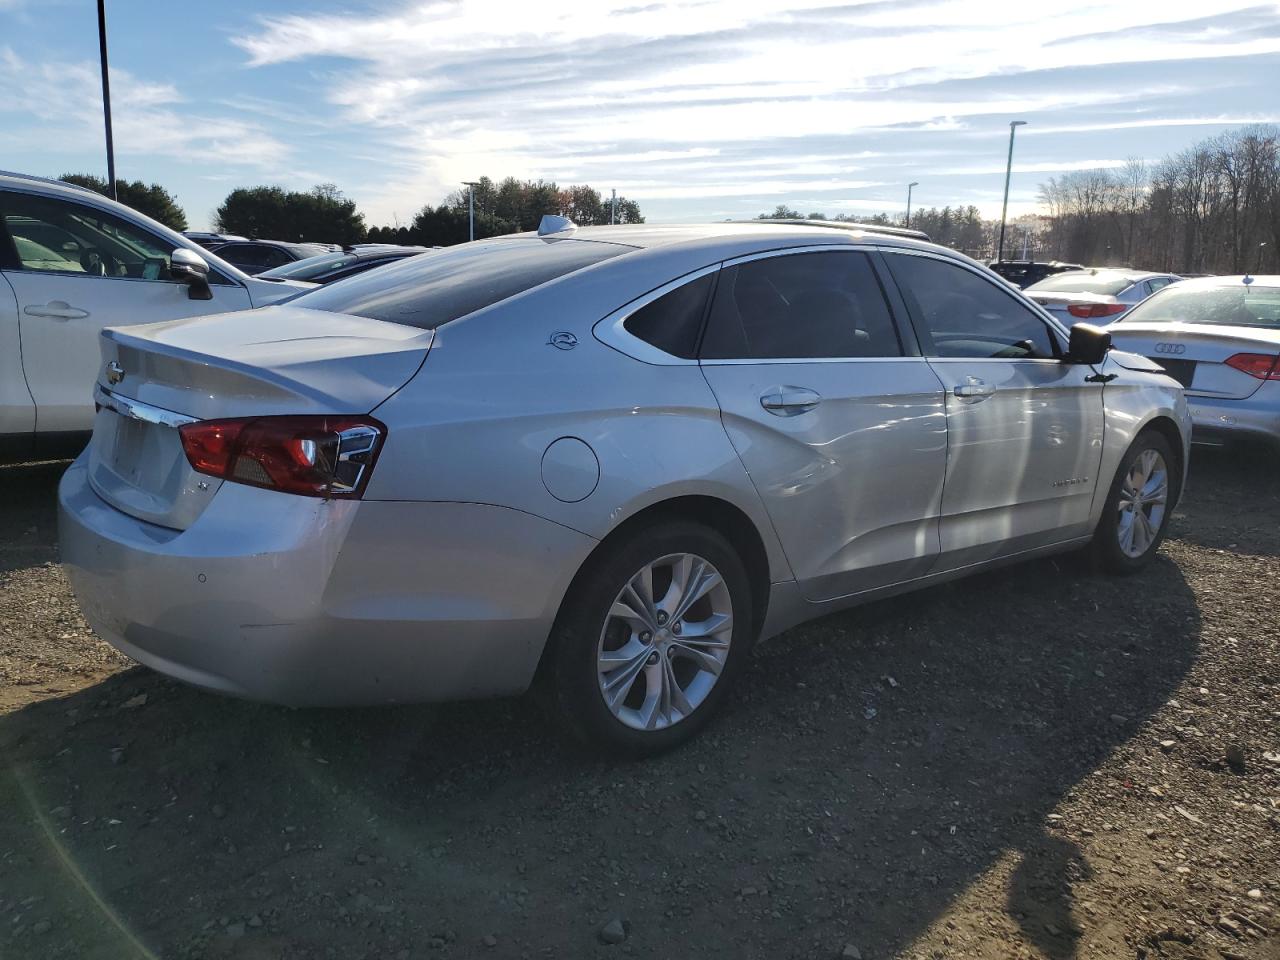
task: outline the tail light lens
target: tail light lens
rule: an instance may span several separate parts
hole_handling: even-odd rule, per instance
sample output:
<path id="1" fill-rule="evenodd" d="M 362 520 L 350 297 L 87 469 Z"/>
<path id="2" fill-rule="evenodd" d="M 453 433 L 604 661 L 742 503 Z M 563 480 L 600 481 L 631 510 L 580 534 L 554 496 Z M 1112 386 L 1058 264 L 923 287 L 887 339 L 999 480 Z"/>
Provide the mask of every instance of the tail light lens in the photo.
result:
<path id="1" fill-rule="evenodd" d="M 1267 354 L 1239 353 L 1227 358 L 1225 364 L 1251 376 L 1263 380 L 1280 380 L 1280 356 Z"/>
<path id="2" fill-rule="evenodd" d="M 190 465 L 198 472 L 227 480 L 300 495 L 330 498 L 360 498 L 386 435 L 386 427 L 372 418 L 341 416 L 277 416 L 271 417 L 196 421 L 179 427 L 182 444 Z"/>
<path id="3" fill-rule="evenodd" d="M 1116 315 L 1124 312 L 1127 308 L 1127 304 L 1117 303 L 1113 304 L 1100 303 L 1096 304 L 1068 304 L 1068 312 L 1073 316 L 1084 319 L 1092 319 Z"/>

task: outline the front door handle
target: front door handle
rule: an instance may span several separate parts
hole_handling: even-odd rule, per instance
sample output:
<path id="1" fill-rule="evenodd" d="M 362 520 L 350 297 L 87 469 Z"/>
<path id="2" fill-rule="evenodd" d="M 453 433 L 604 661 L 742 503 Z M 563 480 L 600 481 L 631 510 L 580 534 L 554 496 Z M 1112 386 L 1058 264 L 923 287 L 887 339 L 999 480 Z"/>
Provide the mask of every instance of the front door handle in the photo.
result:
<path id="1" fill-rule="evenodd" d="M 44 305 L 37 305 L 24 307 L 24 313 L 30 316 L 51 318 L 61 320 L 80 319 L 90 316 L 88 311 L 70 306 L 66 301 L 54 300 Z"/>
<path id="2" fill-rule="evenodd" d="M 955 387 L 952 392 L 957 397 L 969 399 L 981 399 L 993 395 L 995 391 L 994 387 L 979 378 L 970 376 L 966 378 L 966 382 Z"/>
<path id="3" fill-rule="evenodd" d="M 794 416 L 811 410 L 821 402 L 822 398 L 817 392 L 807 388 L 785 385 L 772 388 L 760 397 L 761 406 L 767 411 L 778 416 Z"/>

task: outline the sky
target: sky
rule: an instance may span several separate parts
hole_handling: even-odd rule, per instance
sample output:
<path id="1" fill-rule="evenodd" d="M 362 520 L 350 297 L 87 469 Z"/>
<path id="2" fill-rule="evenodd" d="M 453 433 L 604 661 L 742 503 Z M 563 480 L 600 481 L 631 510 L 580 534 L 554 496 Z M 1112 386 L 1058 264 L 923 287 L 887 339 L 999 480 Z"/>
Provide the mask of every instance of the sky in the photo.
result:
<path id="1" fill-rule="evenodd" d="M 182 5 L 106 0 L 117 176 L 164 184 L 185 208 L 192 228 L 206 228 L 223 197 L 234 187 L 273 183 L 295 190 L 330 181 L 358 203 L 369 224 L 409 223 L 416 211 L 482 174 L 583 183 L 637 200 L 650 222 L 751 217 L 783 203 L 807 213 L 902 212 L 911 180 L 915 207 L 974 203 L 987 215 L 999 215 L 1011 119 L 1028 122 L 1017 130 L 1009 215 L 1035 210 L 1039 183 L 1068 170 L 1119 166 L 1132 156 L 1153 161 L 1236 125 L 1280 122 L 1280 4 L 1214 0 L 1020 0 L 793 0 L 789 7 L 774 0 L 451 0 L 360 2 L 231 0 Z M 0 0 L 0 168 L 47 175 L 105 171 L 96 17 L 92 0 Z"/>

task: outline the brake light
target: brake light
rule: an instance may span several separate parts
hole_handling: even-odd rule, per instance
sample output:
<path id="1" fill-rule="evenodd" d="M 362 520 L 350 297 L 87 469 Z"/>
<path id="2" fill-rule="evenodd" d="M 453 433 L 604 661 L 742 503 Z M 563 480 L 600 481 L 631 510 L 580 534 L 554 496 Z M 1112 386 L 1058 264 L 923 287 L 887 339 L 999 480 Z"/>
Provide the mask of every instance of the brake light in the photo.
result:
<path id="1" fill-rule="evenodd" d="M 1116 315 L 1123 312 L 1127 309 L 1127 305 L 1120 303 L 1109 304 L 1105 303 L 1095 304 L 1070 304 L 1067 309 L 1070 314 L 1076 317 L 1084 319 L 1091 319 Z"/>
<path id="2" fill-rule="evenodd" d="M 196 421 L 178 428 L 186 458 L 197 472 L 227 480 L 300 495 L 333 498 L 358 498 L 362 495 L 387 429 L 373 418 L 346 416 L 273 416 L 267 417 Z"/>
<path id="3" fill-rule="evenodd" d="M 1267 354 L 1239 353 L 1229 357 L 1224 363 L 1229 366 L 1258 379 L 1267 380 L 1280 380 L 1280 356 Z"/>

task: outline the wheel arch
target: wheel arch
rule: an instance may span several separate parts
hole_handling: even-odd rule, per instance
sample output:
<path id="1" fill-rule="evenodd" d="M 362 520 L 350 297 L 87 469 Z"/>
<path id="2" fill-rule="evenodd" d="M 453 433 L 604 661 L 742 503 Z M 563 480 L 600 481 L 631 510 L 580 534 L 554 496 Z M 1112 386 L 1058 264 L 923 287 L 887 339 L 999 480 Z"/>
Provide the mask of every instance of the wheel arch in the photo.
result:
<path id="1" fill-rule="evenodd" d="M 1169 417 L 1159 413 L 1145 424 L 1138 432 L 1137 437 L 1146 432 L 1154 432 L 1162 436 L 1168 444 L 1175 459 L 1172 472 L 1173 476 L 1173 486 L 1170 499 L 1170 509 L 1176 506 L 1180 499 L 1183 489 L 1187 465 L 1186 452 L 1183 434 L 1177 423 Z"/>

